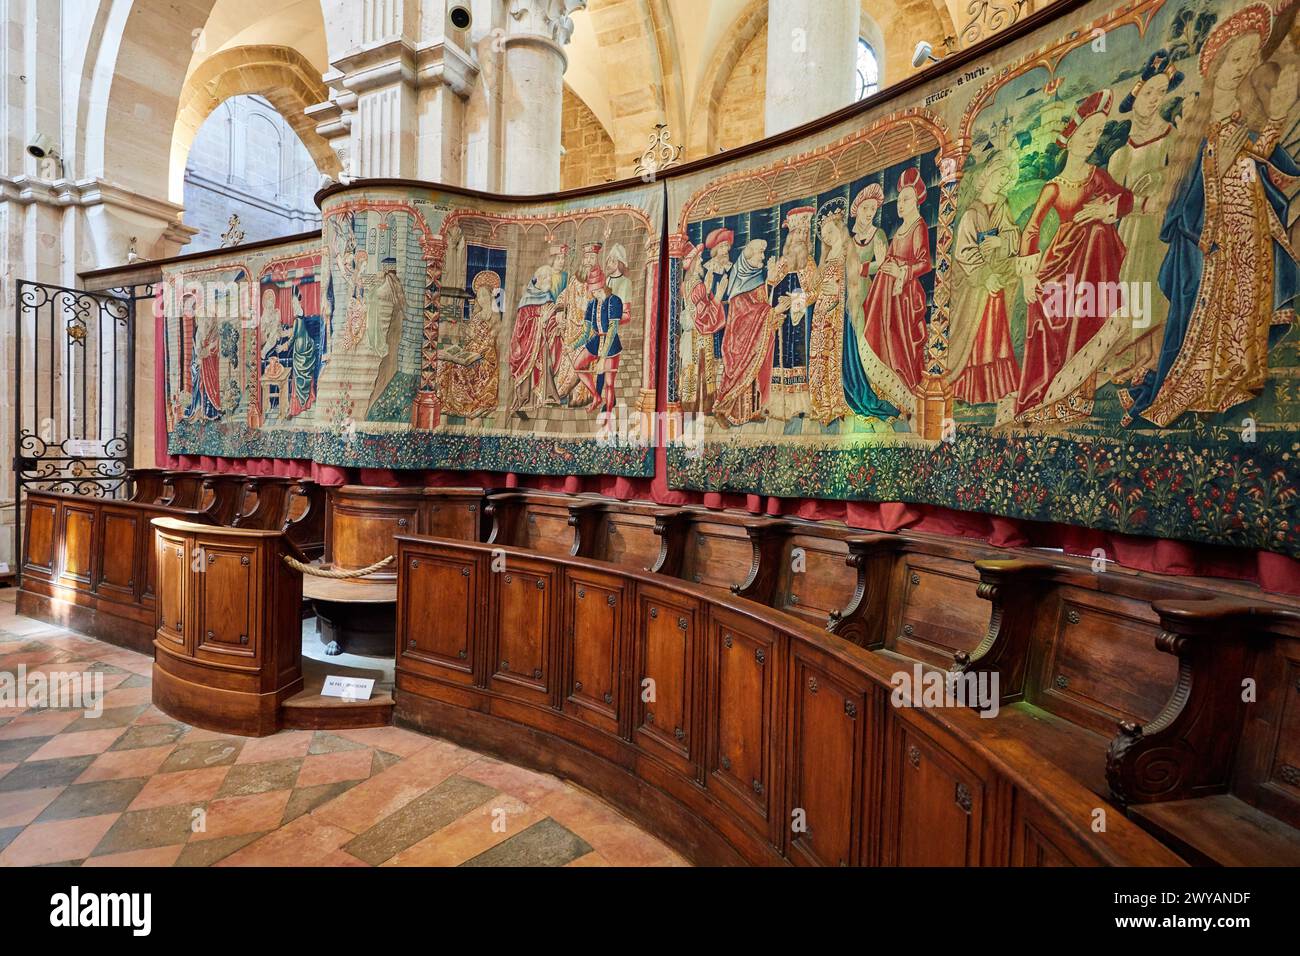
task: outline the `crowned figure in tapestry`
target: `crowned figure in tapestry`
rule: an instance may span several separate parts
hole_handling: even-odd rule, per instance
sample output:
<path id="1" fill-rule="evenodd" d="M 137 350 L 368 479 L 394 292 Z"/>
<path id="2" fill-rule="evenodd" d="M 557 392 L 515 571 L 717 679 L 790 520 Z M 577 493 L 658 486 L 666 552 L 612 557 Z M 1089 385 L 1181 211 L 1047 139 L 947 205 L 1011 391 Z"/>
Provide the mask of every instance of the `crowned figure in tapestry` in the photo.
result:
<path id="1" fill-rule="evenodd" d="M 1293 478 L 1300 449 L 1300 339 L 1294 314 L 1300 287 L 1300 123 L 1297 0 L 1140 0 L 1120 8 L 1099 1 L 1074 12 L 1071 31 L 1051 21 L 989 55 L 836 126 L 747 157 L 668 179 L 671 265 L 669 408 L 683 415 L 700 448 L 669 448 L 669 485 L 702 490 L 916 502 L 1128 532 L 1300 553 L 1300 489 Z"/>

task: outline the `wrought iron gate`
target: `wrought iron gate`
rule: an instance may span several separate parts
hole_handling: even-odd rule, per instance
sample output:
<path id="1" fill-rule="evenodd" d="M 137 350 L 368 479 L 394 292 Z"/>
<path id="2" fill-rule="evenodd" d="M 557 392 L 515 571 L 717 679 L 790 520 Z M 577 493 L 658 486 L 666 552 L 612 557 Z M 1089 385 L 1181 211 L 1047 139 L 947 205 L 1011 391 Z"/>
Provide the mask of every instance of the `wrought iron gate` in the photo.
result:
<path id="1" fill-rule="evenodd" d="M 14 436 L 16 565 L 21 566 L 23 492 L 30 487 L 108 498 L 124 495 L 128 468 L 132 465 L 132 439 L 134 428 L 134 340 L 136 301 L 148 295 L 137 287 L 104 293 L 83 291 L 28 281 L 17 282 L 15 341 Z"/>

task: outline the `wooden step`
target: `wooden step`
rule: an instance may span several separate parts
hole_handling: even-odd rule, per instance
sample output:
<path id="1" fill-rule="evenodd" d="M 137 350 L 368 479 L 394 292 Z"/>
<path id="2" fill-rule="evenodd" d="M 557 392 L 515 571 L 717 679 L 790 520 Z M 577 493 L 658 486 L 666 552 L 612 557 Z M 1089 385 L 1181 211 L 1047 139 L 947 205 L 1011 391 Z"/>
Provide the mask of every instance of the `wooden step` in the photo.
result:
<path id="1" fill-rule="evenodd" d="M 283 728 L 323 730 L 355 729 L 391 725 L 394 704 L 391 689 L 382 670 L 335 665 L 304 656 L 303 663 L 304 689 L 281 704 L 280 723 Z M 335 697 L 323 697 L 320 692 L 327 676 L 340 676 L 374 678 L 376 683 L 371 699 L 362 701 L 349 701 Z"/>

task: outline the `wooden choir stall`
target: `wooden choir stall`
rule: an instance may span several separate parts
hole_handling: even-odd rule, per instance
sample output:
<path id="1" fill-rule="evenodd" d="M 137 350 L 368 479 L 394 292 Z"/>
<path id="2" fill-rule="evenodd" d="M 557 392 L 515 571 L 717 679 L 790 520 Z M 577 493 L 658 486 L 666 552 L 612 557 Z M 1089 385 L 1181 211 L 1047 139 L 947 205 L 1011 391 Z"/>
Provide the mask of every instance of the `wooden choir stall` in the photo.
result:
<path id="1" fill-rule="evenodd" d="M 437 168 L 479 186 L 349 174 L 321 184 L 317 230 L 82 273 L 86 289 L 154 288 L 152 399 L 151 435 L 127 434 L 121 459 L 87 459 L 116 474 L 137 456 L 218 470 L 133 469 L 125 498 L 64 493 L 21 478 L 18 611 L 153 656 L 153 705 L 181 722 L 231 734 L 400 726 L 562 778 L 608 802 L 695 864 L 785 866 L 1300 866 L 1300 222 L 1300 0 L 1078 0 L 1025 4 L 1007 4 L 943 5 L 912 61 L 893 44 L 887 86 L 820 118 L 771 123 L 799 77 L 773 60 L 766 118 L 779 134 L 715 152 L 721 129 L 657 130 L 633 177 L 542 194 L 499 195 L 470 166 L 541 161 L 524 124 L 487 150 L 449 139 Z M 431 41 L 413 54 L 421 83 L 471 34 L 436 4 L 378 4 Z M 331 61 L 328 138 L 347 128 L 374 66 L 369 48 Z M 511 4 L 510 38 L 560 52 L 575 27 L 557 4 Z M 505 81 L 466 46 L 448 88 Z M 354 146 L 379 143 L 365 96 Z M 707 94 L 703 115 L 745 108 Z M 380 45 L 408 70 L 408 44 Z M 356 679 L 371 696 L 332 696 Z"/>
<path id="2" fill-rule="evenodd" d="M 29 494 L 20 607 L 33 616 L 97 627 L 104 638 L 137 647 L 142 628 L 152 631 L 155 705 L 195 726 L 256 736 L 288 727 L 355 727 L 399 723 L 575 780 L 642 822 L 697 863 L 835 865 L 1294 865 L 1300 862 L 1300 682 L 1300 612 L 1294 603 L 1233 582 L 1093 568 L 1082 559 L 932 535 L 860 532 L 838 524 L 577 495 L 456 488 L 313 488 L 299 481 L 140 473 L 131 501 L 97 501 L 50 493 Z M 322 641 L 358 641 L 395 662 L 395 690 L 367 701 L 324 700 L 318 684 L 330 665 L 303 656 L 304 596 L 322 618 Z M 962 687 L 962 706 L 928 707 L 926 693 Z M 374 614 L 376 592 L 393 604 L 389 622 Z M 365 574 L 316 583 L 315 571 Z M 1242 681 L 1253 681 L 1258 698 L 1243 703 Z M 290 499 L 307 502 L 295 519 Z"/>

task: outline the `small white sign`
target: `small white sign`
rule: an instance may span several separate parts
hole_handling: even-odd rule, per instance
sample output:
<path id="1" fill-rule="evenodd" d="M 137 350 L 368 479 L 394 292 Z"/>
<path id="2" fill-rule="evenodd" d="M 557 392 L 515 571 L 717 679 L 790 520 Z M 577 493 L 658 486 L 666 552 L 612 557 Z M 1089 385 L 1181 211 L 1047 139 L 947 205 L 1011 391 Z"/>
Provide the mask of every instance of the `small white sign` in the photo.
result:
<path id="1" fill-rule="evenodd" d="M 74 457 L 105 457 L 105 444 L 103 440 L 80 439 L 69 439 L 63 443 L 67 454 Z"/>
<path id="2" fill-rule="evenodd" d="M 321 692 L 321 696 L 330 696 L 342 698 L 346 700 L 368 700 L 371 696 L 375 679 L 358 678 L 338 676 L 328 676 L 325 681 Z"/>

